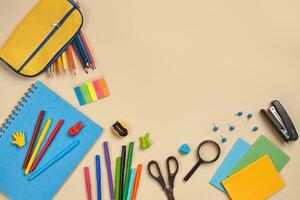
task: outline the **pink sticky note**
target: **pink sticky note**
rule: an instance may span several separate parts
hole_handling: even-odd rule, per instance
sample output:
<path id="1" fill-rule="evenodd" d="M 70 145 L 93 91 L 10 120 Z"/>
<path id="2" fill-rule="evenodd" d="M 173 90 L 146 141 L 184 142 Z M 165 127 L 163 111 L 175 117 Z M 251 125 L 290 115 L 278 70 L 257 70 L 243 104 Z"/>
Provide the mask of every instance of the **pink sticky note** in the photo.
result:
<path id="1" fill-rule="evenodd" d="M 104 94 L 104 93 L 101 88 L 98 81 L 96 80 L 95 80 L 92 82 L 95 90 L 98 97 L 98 99 L 103 99 L 105 97 Z"/>

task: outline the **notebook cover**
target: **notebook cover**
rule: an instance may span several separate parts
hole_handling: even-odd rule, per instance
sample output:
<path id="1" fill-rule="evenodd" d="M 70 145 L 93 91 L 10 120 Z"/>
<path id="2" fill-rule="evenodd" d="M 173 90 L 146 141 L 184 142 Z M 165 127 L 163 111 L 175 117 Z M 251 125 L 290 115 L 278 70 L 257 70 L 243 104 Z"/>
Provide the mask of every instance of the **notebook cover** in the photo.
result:
<path id="1" fill-rule="evenodd" d="M 270 196 L 284 188 L 285 184 L 269 156 L 267 154 L 261 158 L 223 181 L 223 184 L 232 200 L 261 200 L 269 198 Z"/>
<path id="2" fill-rule="evenodd" d="M 231 171 L 242 158 L 247 152 L 250 149 L 251 145 L 239 138 L 238 139 L 233 146 L 230 151 L 213 176 L 210 181 L 210 184 L 216 187 L 221 190 L 221 191 L 226 192 L 226 191 L 222 184 L 222 181 L 226 179 Z"/>
<path id="3" fill-rule="evenodd" d="M 263 156 L 266 154 L 268 154 L 273 162 L 278 171 L 280 172 L 288 162 L 290 158 L 280 149 L 275 145 L 268 139 L 265 136 L 261 135 L 251 147 L 250 149 L 230 173 L 229 176 L 230 176 L 242 169 Z"/>
<path id="4" fill-rule="evenodd" d="M 20 106 L 21 111 L 14 118 L 14 120 L 10 120 L 10 124 L 0 139 L 0 192 L 12 199 L 17 200 L 23 200 L 27 199 L 34 200 L 45 200 L 52 199 L 57 192 L 77 166 L 102 133 L 103 129 L 62 99 L 40 82 L 37 82 L 33 91 L 23 104 L 24 106 Z M 53 121 L 44 141 L 43 146 L 48 139 L 55 126 L 60 119 L 64 119 L 65 121 L 61 129 L 45 154 L 37 168 L 38 169 L 75 140 L 80 140 L 80 144 L 76 148 L 61 159 L 34 180 L 29 181 L 25 175 L 22 167 L 31 139 L 37 119 L 41 110 L 46 111 L 44 119 L 41 128 L 50 117 Z M 24 131 L 26 135 L 26 146 L 20 149 L 15 145 L 10 144 L 13 142 L 12 134 L 17 131 Z M 75 137 L 69 136 L 68 131 L 71 126 L 75 125 L 80 120 L 86 127 Z"/>

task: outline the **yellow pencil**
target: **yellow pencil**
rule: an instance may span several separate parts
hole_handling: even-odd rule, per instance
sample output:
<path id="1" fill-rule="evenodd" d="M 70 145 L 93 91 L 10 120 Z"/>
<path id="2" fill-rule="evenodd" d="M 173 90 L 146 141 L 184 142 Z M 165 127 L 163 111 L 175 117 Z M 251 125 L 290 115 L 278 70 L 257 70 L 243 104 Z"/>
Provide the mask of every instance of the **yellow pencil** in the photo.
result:
<path id="1" fill-rule="evenodd" d="M 67 56 L 65 50 L 62 54 L 62 57 L 63 67 L 66 72 L 68 68 Z"/>
<path id="2" fill-rule="evenodd" d="M 63 65 L 62 56 L 59 56 L 56 61 L 57 71 L 58 74 L 61 74 L 63 69 Z"/>
<path id="3" fill-rule="evenodd" d="M 40 136 L 37 143 L 35 148 L 33 152 L 29 162 L 25 171 L 26 176 L 28 174 L 33 163 L 38 152 L 40 147 L 42 144 L 43 140 L 44 140 L 47 133 L 52 122 L 52 120 L 50 119 L 48 119 Z"/>

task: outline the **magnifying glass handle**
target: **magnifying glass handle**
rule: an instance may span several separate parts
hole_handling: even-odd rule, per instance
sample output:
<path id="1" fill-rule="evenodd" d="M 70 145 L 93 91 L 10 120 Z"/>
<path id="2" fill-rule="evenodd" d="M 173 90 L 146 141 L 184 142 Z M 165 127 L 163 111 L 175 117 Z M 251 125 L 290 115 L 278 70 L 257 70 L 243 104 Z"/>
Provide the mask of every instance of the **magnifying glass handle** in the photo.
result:
<path id="1" fill-rule="evenodd" d="M 199 160 L 188 173 L 184 178 L 184 180 L 186 183 L 198 168 L 202 162 L 203 161 Z"/>

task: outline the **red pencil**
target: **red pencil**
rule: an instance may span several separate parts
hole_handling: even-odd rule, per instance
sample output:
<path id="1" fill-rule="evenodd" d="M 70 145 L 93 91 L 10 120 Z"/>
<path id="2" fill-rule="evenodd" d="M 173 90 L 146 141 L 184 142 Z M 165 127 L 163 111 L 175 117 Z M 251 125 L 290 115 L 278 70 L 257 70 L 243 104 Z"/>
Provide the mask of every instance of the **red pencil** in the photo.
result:
<path id="1" fill-rule="evenodd" d="M 91 182 L 90 178 L 89 167 L 84 167 L 85 178 L 86 186 L 88 200 L 92 200 L 92 193 Z"/>
<path id="2" fill-rule="evenodd" d="M 56 136 L 64 122 L 64 120 L 60 120 L 53 131 L 46 143 L 45 145 L 39 154 L 35 161 L 30 170 L 30 172 L 33 172 L 41 160 L 43 156 Z"/>
<path id="3" fill-rule="evenodd" d="M 41 125 L 45 112 L 46 111 L 41 111 L 38 118 L 34 131 L 31 141 L 29 148 L 27 152 L 23 166 L 23 167 L 25 170 L 27 166 L 31 156 L 33 149 L 34 146 L 40 129 Z"/>

